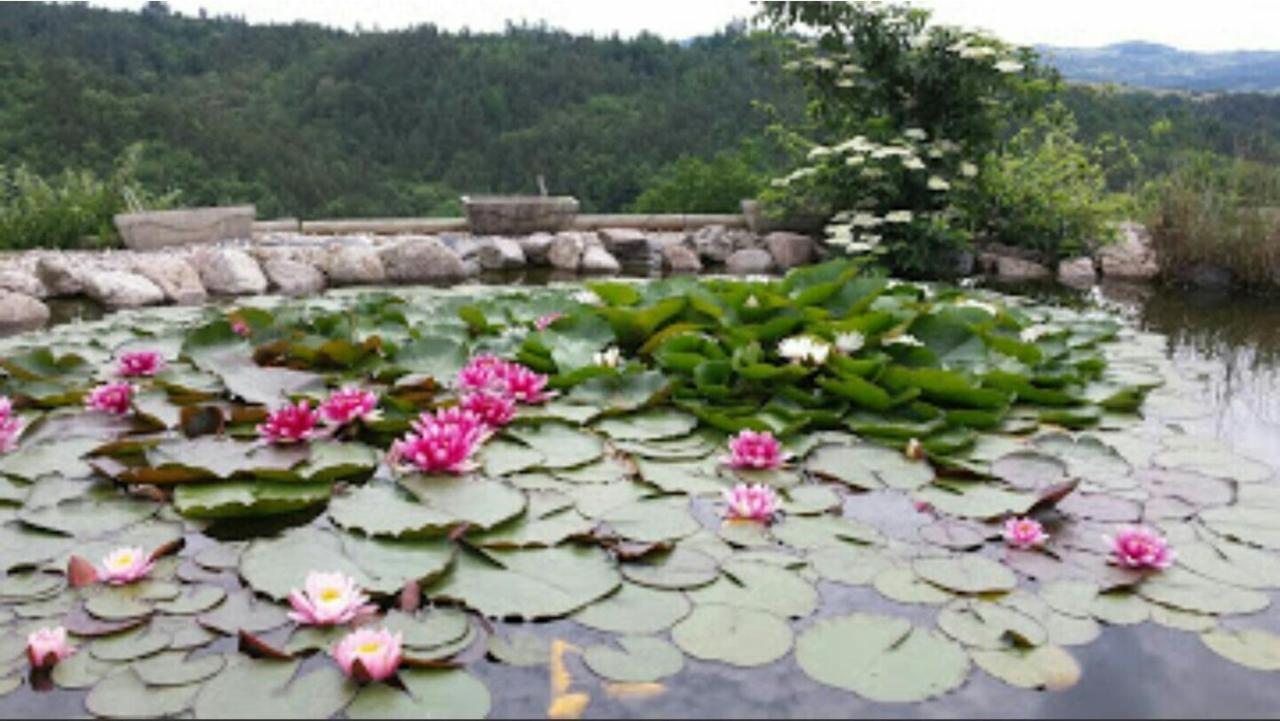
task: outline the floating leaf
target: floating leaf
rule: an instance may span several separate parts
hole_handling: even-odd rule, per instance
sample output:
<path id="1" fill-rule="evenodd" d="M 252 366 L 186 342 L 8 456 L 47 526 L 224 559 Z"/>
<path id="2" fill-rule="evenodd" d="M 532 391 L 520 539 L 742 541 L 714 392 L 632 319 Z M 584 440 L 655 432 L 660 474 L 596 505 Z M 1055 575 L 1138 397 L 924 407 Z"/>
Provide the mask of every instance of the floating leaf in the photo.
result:
<path id="1" fill-rule="evenodd" d="M 89 693 L 85 701 L 86 708 L 96 716 L 110 718 L 147 718 L 177 715 L 188 708 L 200 689 L 194 685 L 161 687 L 146 685 L 132 668 L 124 668 L 100 680 Z"/>
<path id="2" fill-rule="evenodd" d="M 1241 665 L 1261 671 L 1280 671 L 1280 636 L 1264 630 L 1256 629 L 1244 629 L 1237 631 L 1218 631 L 1202 634 L 1200 638 L 1206 646 L 1222 657 Z"/>
<path id="3" fill-rule="evenodd" d="M 346 710 L 347 717 L 354 719 L 480 719 L 488 715 L 491 703 L 489 691 L 482 682 L 466 672 L 457 670 L 404 669 L 399 674 L 404 691 L 385 684 L 372 684 L 363 688 Z"/>
<path id="4" fill-rule="evenodd" d="M 782 657 L 792 648 L 792 632 L 786 621 L 768 612 L 736 606 L 714 604 L 700 605 L 695 607 L 693 612 L 671 630 L 672 639 L 686 654 L 703 660 L 723 662 L 735 666 L 748 667 L 764 665 Z"/>
<path id="5" fill-rule="evenodd" d="M 612 595 L 595 603 L 574 614 L 573 619 L 586 626 L 608 632 L 633 635 L 656 633 L 667 629 L 689 614 L 692 605 L 684 595 L 677 592 L 652 590 L 638 585 L 625 583 Z"/>
<path id="6" fill-rule="evenodd" d="M 242 657 L 201 688 L 194 702 L 195 717 L 201 719 L 238 718 L 278 719 L 291 718 L 327 718 L 341 711 L 356 696 L 357 686 L 343 676 L 335 665 L 323 665 L 303 674 L 298 674 L 300 661 L 259 660 Z"/>
<path id="7" fill-rule="evenodd" d="M 604 645 L 597 645 L 586 648 L 583 654 L 583 660 L 594 673 L 609 680 L 622 683 L 650 683 L 678 673 L 684 666 L 683 657 L 679 649 L 668 642 L 660 639 L 640 636 L 622 636 L 617 639 L 620 650 Z"/>
<path id="8" fill-rule="evenodd" d="M 453 571 L 434 586 L 425 590 L 432 598 L 455 600 L 485 615 L 499 618 L 516 617 L 532 620 L 565 616 L 612 592 L 622 580 L 604 552 L 594 548 L 558 547 L 546 549 L 491 550 L 486 552 L 461 554 Z"/>
<path id="9" fill-rule="evenodd" d="M 1062 690 L 1075 686 L 1081 675 L 1081 669 L 1070 653 L 1058 646 L 1042 646 L 1028 649 L 980 650 L 972 652 L 973 661 L 986 672 L 1014 686 L 1031 689 Z"/>
<path id="10" fill-rule="evenodd" d="M 1013 590 L 1017 584 L 1017 580 L 1013 573 L 997 562 L 975 555 L 963 555 L 946 557 L 917 559 L 912 564 L 913 570 L 921 577 L 934 584 L 955 592 L 971 594 Z"/>

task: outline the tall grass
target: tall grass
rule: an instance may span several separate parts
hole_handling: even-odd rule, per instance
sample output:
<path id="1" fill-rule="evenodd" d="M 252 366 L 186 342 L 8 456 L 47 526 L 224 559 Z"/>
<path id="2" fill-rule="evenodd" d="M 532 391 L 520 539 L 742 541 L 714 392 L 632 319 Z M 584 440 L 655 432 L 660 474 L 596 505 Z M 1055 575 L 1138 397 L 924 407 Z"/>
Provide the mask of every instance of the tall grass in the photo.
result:
<path id="1" fill-rule="evenodd" d="M 69 170 L 49 178 L 40 177 L 21 165 L 10 167 L 0 165 L 0 249 L 109 247 L 118 244 L 119 238 L 113 223 L 113 215 L 133 209 L 170 207 L 176 199 L 176 192 L 161 197 L 147 193 L 134 178 L 137 150 L 131 149 L 122 156 L 109 176 L 102 178 L 91 172 Z"/>
<path id="2" fill-rule="evenodd" d="M 1143 192 L 1144 205 L 1148 210 L 1148 222 L 1164 279 L 1173 282 L 1185 281 L 1197 266 L 1208 264 L 1228 270 L 1239 284 L 1256 287 L 1280 286 L 1280 168 L 1244 160 L 1197 154 L 1179 164 L 1169 176 L 1151 184 Z"/>

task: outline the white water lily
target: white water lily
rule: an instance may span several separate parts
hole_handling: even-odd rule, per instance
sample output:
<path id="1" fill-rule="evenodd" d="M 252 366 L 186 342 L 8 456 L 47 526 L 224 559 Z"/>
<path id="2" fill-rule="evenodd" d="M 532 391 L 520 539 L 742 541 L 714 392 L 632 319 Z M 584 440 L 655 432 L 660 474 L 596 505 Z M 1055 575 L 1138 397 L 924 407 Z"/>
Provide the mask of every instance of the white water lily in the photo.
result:
<path id="1" fill-rule="evenodd" d="M 848 331 L 846 332 L 838 333 L 835 338 L 835 346 L 837 350 L 846 355 L 851 355 L 864 347 L 866 340 L 862 333 L 855 331 Z"/>
<path id="2" fill-rule="evenodd" d="M 925 344 L 913 335 L 905 332 L 904 334 L 884 340 L 883 345 L 899 345 L 911 347 L 923 347 Z"/>
<path id="3" fill-rule="evenodd" d="M 913 156 L 903 159 L 903 167 L 912 170 L 924 170 L 926 167 L 925 163 L 917 157 Z"/>
<path id="4" fill-rule="evenodd" d="M 586 305 L 591 305 L 595 306 L 602 305 L 602 300 L 596 293 L 588 289 L 584 289 L 573 294 L 571 298 L 575 302 Z"/>
<path id="5" fill-rule="evenodd" d="M 955 303 L 955 307 L 966 308 L 975 308 L 983 311 L 993 316 L 999 315 L 999 310 L 997 306 L 971 298 L 966 298 Z"/>
<path id="6" fill-rule="evenodd" d="M 861 155 L 851 155 L 844 160 L 847 166 L 859 166 L 864 164 L 866 160 L 865 156 Z"/>
<path id="7" fill-rule="evenodd" d="M 753 294 L 748 296 L 747 300 L 745 301 L 744 306 L 748 308 L 754 309 L 759 307 L 760 303 L 757 297 Z"/>
<path id="8" fill-rule="evenodd" d="M 960 166 L 960 171 L 963 176 L 967 178 L 973 178 L 977 176 L 979 171 L 978 167 L 974 164 L 970 162 L 963 162 Z"/>
<path id="9" fill-rule="evenodd" d="M 1020 338 L 1023 342 L 1030 343 L 1034 343 L 1042 337 L 1057 332 L 1053 327 L 1043 324 L 1036 324 L 1024 328 L 1020 333 Z"/>
<path id="10" fill-rule="evenodd" d="M 948 191 L 951 187 L 950 183 L 943 178 L 935 175 L 930 177 L 927 182 L 927 186 L 930 190 L 937 191 Z"/>
<path id="11" fill-rule="evenodd" d="M 1005 73 L 1014 73 L 1021 72 L 1025 67 L 1022 63 L 1010 60 L 1004 60 L 996 63 L 994 67 L 1000 72 Z"/>
<path id="12" fill-rule="evenodd" d="M 910 223 L 914 217 L 910 210 L 895 210 L 888 213 L 884 216 L 884 222 L 889 223 Z"/>
<path id="13" fill-rule="evenodd" d="M 920 128 L 908 128 L 903 133 L 904 136 L 911 139 L 919 141 L 923 141 L 927 139 L 927 132 Z"/>
<path id="14" fill-rule="evenodd" d="M 832 149 L 825 146 L 816 146 L 810 150 L 808 154 L 808 159 L 813 160 L 823 158 L 832 154 Z"/>
<path id="15" fill-rule="evenodd" d="M 883 221 L 871 213 L 860 212 L 855 214 L 851 222 L 851 226 L 862 228 L 871 228 L 878 227 Z"/>
<path id="16" fill-rule="evenodd" d="M 803 335 L 788 337 L 779 343 L 778 352 L 780 356 L 794 363 L 810 365 L 821 365 L 825 363 L 830 351 L 830 345 L 823 340 L 810 336 Z"/>
<path id="17" fill-rule="evenodd" d="M 610 368 L 618 368 L 622 363 L 621 351 L 615 346 L 611 346 L 603 351 L 594 353 L 593 360 L 594 365 Z"/>

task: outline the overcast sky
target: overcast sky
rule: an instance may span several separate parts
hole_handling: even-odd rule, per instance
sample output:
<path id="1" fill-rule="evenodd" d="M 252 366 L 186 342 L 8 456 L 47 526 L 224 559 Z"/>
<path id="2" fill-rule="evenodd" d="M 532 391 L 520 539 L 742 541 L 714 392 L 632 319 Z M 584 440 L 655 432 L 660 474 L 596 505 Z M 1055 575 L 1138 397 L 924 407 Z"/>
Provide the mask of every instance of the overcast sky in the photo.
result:
<path id="1" fill-rule="evenodd" d="M 545 20 L 549 25 L 580 33 L 632 35 L 644 29 L 675 40 L 714 31 L 736 17 L 748 17 L 753 11 L 748 0 L 374 0 L 358 3 L 341 0 L 226 0 L 220 1 L 170 0 L 170 6 L 187 15 L 205 8 L 211 13 L 241 15 L 251 22 L 290 22 L 299 19 L 348 28 L 356 27 L 391 29 L 429 22 L 447 29 L 501 30 L 507 20 Z M 1014 43 L 1094 46 L 1135 38 L 1196 50 L 1252 49 L 1280 50 L 1280 0 L 1058 0 L 922 0 L 917 3 L 935 9 L 939 21 L 985 28 Z M 92 4 L 135 9 L 145 4 L 140 0 L 98 0 Z"/>

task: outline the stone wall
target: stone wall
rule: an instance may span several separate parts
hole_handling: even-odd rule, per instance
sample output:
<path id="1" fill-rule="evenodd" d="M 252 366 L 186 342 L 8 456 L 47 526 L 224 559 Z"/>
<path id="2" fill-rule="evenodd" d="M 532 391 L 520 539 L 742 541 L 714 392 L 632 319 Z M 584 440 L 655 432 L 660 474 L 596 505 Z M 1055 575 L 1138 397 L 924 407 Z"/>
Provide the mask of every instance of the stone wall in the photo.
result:
<path id="1" fill-rule="evenodd" d="M 312 235 L 289 232 L 258 233 L 251 241 L 141 251 L 119 250 L 71 252 L 36 250 L 0 257 L 0 331 L 41 326 L 49 317 L 47 298 L 87 297 L 110 309 L 163 304 L 197 304 L 212 296 L 240 296 L 274 293 L 297 296 L 320 293 L 328 287 L 393 284 L 446 284 L 461 281 L 485 271 L 510 271 L 528 267 L 547 267 L 564 277 L 619 274 L 625 268 L 674 273 L 695 273 L 710 269 L 739 275 L 776 272 L 819 259 L 822 250 L 809 237 L 783 231 L 762 236 L 744 229 L 715 224 L 688 231 L 652 231 L 619 227 L 511 237 L 475 236 L 464 233 L 373 235 Z"/>

